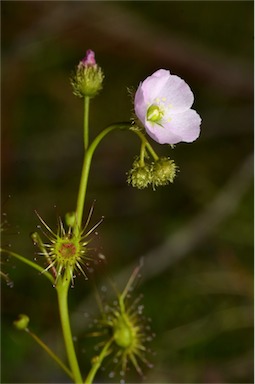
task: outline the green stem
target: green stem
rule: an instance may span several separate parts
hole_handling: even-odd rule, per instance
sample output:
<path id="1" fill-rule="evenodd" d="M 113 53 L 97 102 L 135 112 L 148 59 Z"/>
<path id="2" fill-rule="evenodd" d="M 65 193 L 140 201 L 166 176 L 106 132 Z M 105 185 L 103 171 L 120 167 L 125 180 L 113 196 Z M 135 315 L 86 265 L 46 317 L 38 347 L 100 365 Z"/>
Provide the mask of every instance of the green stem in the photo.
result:
<path id="1" fill-rule="evenodd" d="M 104 129 L 94 140 L 88 148 L 85 154 L 84 159 L 81 177 L 79 190 L 78 194 L 76 211 L 77 219 L 76 231 L 78 232 L 80 230 L 82 221 L 83 212 L 87 186 L 88 179 L 90 168 L 92 157 L 96 148 L 103 138 L 110 132 L 116 129 L 126 129 L 130 127 L 130 123 L 122 123 L 118 124 L 114 124 Z"/>
<path id="2" fill-rule="evenodd" d="M 73 377 L 72 373 L 59 358 L 41 339 L 27 328 L 26 331 L 43 349 L 47 352 L 49 356 L 53 358 L 58 365 L 64 370 L 71 379 L 73 379 Z"/>
<path id="3" fill-rule="evenodd" d="M 93 361 L 91 369 L 90 371 L 84 382 L 84 384 L 92 384 L 95 376 L 102 363 L 104 359 L 108 354 L 109 349 L 111 344 L 113 340 L 111 338 L 105 345 L 100 354 L 94 358 L 94 363 Z"/>
<path id="4" fill-rule="evenodd" d="M 81 227 L 83 211 L 87 187 L 88 178 L 89 174 L 92 157 L 92 153 L 91 156 L 88 150 L 85 154 L 83 164 L 81 176 L 79 189 L 77 201 L 76 212 L 76 226 L 75 228 L 76 234 L 80 231 Z"/>
<path id="5" fill-rule="evenodd" d="M 46 259 L 48 264 L 48 268 L 45 269 L 48 270 L 49 266 L 51 266 L 50 268 L 52 273 L 55 279 L 57 276 L 57 274 L 56 269 L 53 264 L 52 260 L 46 249 L 42 240 L 41 239 L 40 235 L 36 232 L 35 232 L 31 234 L 31 237 L 34 243 L 35 246 L 36 244 L 39 248 L 43 256 L 45 256 Z"/>
<path id="6" fill-rule="evenodd" d="M 63 277 L 59 279 L 56 287 L 58 296 L 59 309 L 62 328 L 65 344 L 67 354 L 69 362 L 70 367 L 72 372 L 75 384 L 82 383 L 82 379 L 77 359 L 76 354 L 74 347 L 70 323 L 68 307 L 68 290 L 69 290 L 71 275 L 70 277 L 66 272 Z"/>
<path id="7" fill-rule="evenodd" d="M 135 131 L 135 129 L 131 131 L 135 132 L 138 135 L 142 142 L 142 145 L 143 143 L 145 147 L 146 146 L 149 151 L 156 162 L 159 159 L 158 155 L 156 153 L 153 149 L 151 145 L 149 144 L 148 140 L 147 140 L 142 132 L 136 129 Z"/>
<path id="8" fill-rule="evenodd" d="M 147 147 L 155 161 L 157 161 L 159 158 L 155 151 L 154 151 L 152 147 L 147 140 L 145 141 L 147 141 L 146 144 Z"/>
<path id="9" fill-rule="evenodd" d="M 89 108 L 90 98 L 87 96 L 85 96 L 84 99 L 84 145 L 85 151 L 86 151 L 89 145 Z"/>
<path id="10" fill-rule="evenodd" d="M 141 145 L 140 154 L 140 166 L 143 167 L 145 163 L 144 162 L 144 158 L 146 154 L 146 143 L 142 141 Z"/>
<path id="11" fill-rule="evenodd" d="M 1 249 L 1 252 L 3 252 L 11 256 L 12 256 L 28 265 L 38 271 L 50 280 L 53 285 L 54 283 L 54 279 L 52 275 L 46 271 L 45 270 L 44 268 L 30 260 L 14 252 L 12 252 L 8 250 Z"/>

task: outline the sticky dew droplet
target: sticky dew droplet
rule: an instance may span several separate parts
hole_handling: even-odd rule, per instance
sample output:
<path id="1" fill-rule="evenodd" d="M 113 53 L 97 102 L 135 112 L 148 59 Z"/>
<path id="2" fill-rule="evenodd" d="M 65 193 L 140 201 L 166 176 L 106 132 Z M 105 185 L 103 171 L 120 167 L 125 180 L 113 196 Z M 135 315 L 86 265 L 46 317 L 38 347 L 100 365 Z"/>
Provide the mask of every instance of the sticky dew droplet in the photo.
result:
<path id="1" fill-rule="evenodd" d="M 143 305 L 139 305 L 137 309 L 138 314 L 142 314 L 143 310 L 144 310 L 144 306 Z"/>
<path id="2" fill-rule="evenodd" d="M 14 286 L 14 282 L 10 280 L 7 281 L 7 285 L 9 288 L 13 288 Z"/>
<path id="3" fill-rule="evenodd" d="M 99 252 L 98 257 L 101 261 L 105 261 L 106 259 L 105 254 L 104 256 L 101 252 L 100 254 Z"/>

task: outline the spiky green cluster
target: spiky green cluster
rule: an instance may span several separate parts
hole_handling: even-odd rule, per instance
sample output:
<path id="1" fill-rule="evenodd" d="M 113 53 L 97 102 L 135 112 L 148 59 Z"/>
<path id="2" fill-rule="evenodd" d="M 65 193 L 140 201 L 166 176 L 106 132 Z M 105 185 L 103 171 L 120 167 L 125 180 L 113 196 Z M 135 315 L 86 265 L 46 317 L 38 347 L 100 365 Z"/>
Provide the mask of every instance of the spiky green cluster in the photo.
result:
<path id="1" fill-rule="evenodd" d="M 173 160 L 167 157 L 163 157 L 152 163 L 144 163 L 142 166 L 139 159 L 135 160 L 131 169 L 127 174 L 127 182 L 134 187 L 141 189 L 148 187 L 148 185 L 152 185 L 153 189 L 159 186 L 163 186 L 173 182 L 177 171 L 177 167 Z"/>
<path id="2" fill-rule="evenodd" d="M 156 186 L 163 186 L 173 182 L 176 175 L 177 167 L 173 160 L 167 157 L 162 157 L 157 161 L 153 164 L 152 177 L 152 181 L 153 187 Z"/>
<path id="3" fill-rule="evenodd" d="M 139 159 L 136 159 L 133 164 L 132 168 L 127 174 L 128 176 L 126 181 L 134 187 L 139 189 L 143 189 L 147 187 L 151 182 L 151 165 L 146 163 L 145 162 L 142 166 L 140 163 Z"/>
<path id="4" fill-rule="evenodd" d="M 71 79 L 71 84 L 73 88 L 73 92 L 75 96 L 82 98 L 86 96 L 91 98 L 97 95 L 102 88 L 103 78 L 104 80 L 104 75 L 102 69 L 96 64 L 92 66 L 82 65 L 78 66 L 75 74 Z"/>
<path id="5" fill-rule="evenodd" d="M 139 364 L 142 362 L 148 366 L 151 366 L 146 357 L 149 350 L 147 346 L 154 336 L 146 319 L 143 314 L 143 307 L 140 303 L 142 296 L 138 296 L 134 301 L 130 300 L 130 290 L 139 273 L 140 267 L 135 269 L 122 293 L 117 295 L 117 297 L 113 305 L 107 305 L 103 307 L 102 317 L 97 321 L 98 335 L 107 335 L 107 339 L 101 344 L 105 346 L 109 342 L 111 346 L 108 354 L 112 356 L 115 362 L 119 361 L 121 366 L 121 371 L 124 376 L 130 362 L 133 365 L 137 372 L 142 376 L 142 370 Z"/>

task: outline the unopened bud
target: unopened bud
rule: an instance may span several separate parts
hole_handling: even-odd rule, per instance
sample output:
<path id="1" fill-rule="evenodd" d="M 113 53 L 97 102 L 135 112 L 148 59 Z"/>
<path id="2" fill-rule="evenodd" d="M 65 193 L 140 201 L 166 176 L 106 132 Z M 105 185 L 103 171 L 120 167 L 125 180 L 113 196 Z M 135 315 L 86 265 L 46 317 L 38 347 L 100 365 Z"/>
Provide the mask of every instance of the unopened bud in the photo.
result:
<path id="1" fill-rule="evenodd" d="M 79 66 L 92 66 L 96 65 L 95 54 L 92 50 L 87 50 L 86 55 L 81 61 L 80 60 Z"/>
<path id="2" fill-rule="evenodd" d="M 21 314 L 19 315 L 17 320 L 13 322 L 13 325 L 19 330 L 26 330 L 30 320 L 28 316 L 24 314 Z"/>
<path id="3" fill-rule="evenodd" d="M 75 225 L 77 220 L 76 219 L 76 212 L 67 212 L 65 216 L 65 221 L 67 226 L 73 228 Z"/>
<path id="4" fill-rule="evenodd" d="M 76 72 L 71 79 L 71 83 L 73 88 L 73 94 L 81 98 L 86 96 L 91 98 L 97 95 L 102 88 L 102 84 L 104 77 L 104 75 L 101 68 L 97 65 L 94 52 L 92 50 L 88 50 L 85 57 L 81 60 L 77 67 Z"/>

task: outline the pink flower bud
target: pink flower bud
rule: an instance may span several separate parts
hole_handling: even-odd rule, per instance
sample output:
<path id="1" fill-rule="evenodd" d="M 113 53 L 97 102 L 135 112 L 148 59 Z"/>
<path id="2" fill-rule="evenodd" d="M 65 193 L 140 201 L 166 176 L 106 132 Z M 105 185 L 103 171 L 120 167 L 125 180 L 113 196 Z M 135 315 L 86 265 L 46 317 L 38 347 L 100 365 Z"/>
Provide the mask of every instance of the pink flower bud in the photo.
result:
<path id="1" fill-rule="evenodd" d="M 73 88 L 73 93 L 77 96 L 81 98 L 86 96 L 91 98 L 97 95 L 102 88 L 103 78 L 104 80 L 104 75 L 100 66 L 96 63 L 94 51 L 90 50 L 86 50 L 86 55 L 79 63 L 74 74 L 71 78 L 71 84 Z"/>
<path id="2" fill-rule="evenodd" d="M 90 66 L 95 66 L 96 64 L 95 55 L 94 51 L 90 50 L 87 50 L 86 52 L 86 56 L 80 61 L 80 65 L 83 66 L 87 67 Z"/>

